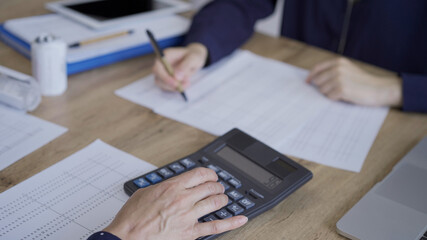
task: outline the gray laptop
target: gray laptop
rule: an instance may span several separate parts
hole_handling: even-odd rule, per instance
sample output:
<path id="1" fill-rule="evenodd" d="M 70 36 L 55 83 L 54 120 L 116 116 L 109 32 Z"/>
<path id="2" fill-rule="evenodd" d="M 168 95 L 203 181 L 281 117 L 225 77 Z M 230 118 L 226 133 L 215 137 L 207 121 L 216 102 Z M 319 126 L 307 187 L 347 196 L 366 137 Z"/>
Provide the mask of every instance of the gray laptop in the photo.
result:
<path id="1" fill-rule="evenodd" d="M 377 184 L 351 209 L 340 219 L 336 225 L 340 234 L 351 239 L 376 240 L 427 240 L 427 137 L 426 137 L 414 148 L 396 165 L 388 176 L 382 181 Z"/>

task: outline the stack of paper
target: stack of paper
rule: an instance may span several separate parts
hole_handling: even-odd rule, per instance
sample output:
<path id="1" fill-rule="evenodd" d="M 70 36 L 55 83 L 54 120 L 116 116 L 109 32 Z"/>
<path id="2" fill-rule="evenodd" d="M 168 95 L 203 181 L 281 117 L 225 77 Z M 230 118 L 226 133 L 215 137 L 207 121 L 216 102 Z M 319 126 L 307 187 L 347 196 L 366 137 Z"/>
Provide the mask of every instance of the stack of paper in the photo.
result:
<path id="1" fill-rule="evenodd" d="M 116 91 L 117 95 L 134 102 L 152 109 L 157 113 L 196 127 L 215 135 L 221 135 L 235 127 L 239 128 L 283 153 L 335 167 L 353 171 L 360 171 L 367 154 L 388 112 L 387 108 L 373 108 L 357 106 L 344 103 L 331 101 L 323 96 L 312 86 L 305 83 L 308 71 L 273 60 L 261 57 L 247 51 L 241 51 L 217 64 L 201 72 L 192 80 L 192 85 L 186 92 L 189 99 L 188 103 L 184 102 L 178 94 L 162 91 L 155 85 L 153 76 L 142 79 Z"/>
<path id="2" fill-rule="evenodd" d="M 148 44 L 149 40 L 145 32 L 147 28 L 151 29 L 158 39 L 163 39 L 168 37 L 181 35 L 185 33 L 188 27 L 189 21 L 182 17 L 173 15 L 156 19 L 148 22 L 134 23 L 129 24 L 104 30 L 94 30 L 62 16 L 57 14 L 50 14 L 48 15 L 36 16 L 28 18 L 10 20 L 5 23 L 5 28 L 30 44 L 36 37 L 42 33 L 48 33 L 62 38 L 65 42 L 69 44 L 108 35 L 127 30 L 134 30 L 133 34 L 87 45 L 83 47 L 70 49 L 68 56 L 68 63 L 76 62 L 117 51 L 123 50 L 131 47 L 140 45 L 144 43 Z"/>
<path id="3" fill-rule="evenodd" d="M 162 46 L 167 46 L 179 43 L 181 38 L 189 27 L 190 21 L 183 17 L 174 15 L 158 18 L 148 21 L 130 23 L 123 26 L 116 26 L 108 29 L 94 30 L 58 14 L 49 14 L 38 16 L 8 20 L 0 30 L 0 37 L 7 43 L 25 55 L 30 57 L 30 51 L 29 44 L 35 40 L 35 38 L 41 34 L 51 34 L 62 39 L 68 44 L 74 43 L 120 32 L 131 30 L 135 33 L 129 35 L 106 40 L 76 48 L 69 49 L 67 59 L 69 66 L 73 64 L 81 63 L 77 70 L 72 69 L 67 72 L 73 73 L 93 67 L 92 65 L 98 66 L 152 51 L 148 38 L 145 33 L 146 29 L 150 29 L 156 36 Z M 92 62 L 84 62 L 90 60 Z"/>

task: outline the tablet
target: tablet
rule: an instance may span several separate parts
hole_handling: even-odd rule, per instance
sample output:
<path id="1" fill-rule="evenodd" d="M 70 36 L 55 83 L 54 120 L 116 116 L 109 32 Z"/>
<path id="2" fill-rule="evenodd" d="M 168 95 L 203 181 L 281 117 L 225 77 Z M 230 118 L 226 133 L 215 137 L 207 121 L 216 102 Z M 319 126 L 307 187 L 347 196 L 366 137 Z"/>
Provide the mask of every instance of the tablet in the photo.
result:
<path id="1" fill-rule="evenodd" d="M 75 20 L 91 28 L 98 29 L 111 27 L 126 24 L 131 22 L 146 21 L 154 18 L 189 10 L 191 5 L 182 1 L 174 0 L 91 0 L 63 0 L 65 1 L 51 2 L 46 4 L 46 8 L 50 10 Z"/>

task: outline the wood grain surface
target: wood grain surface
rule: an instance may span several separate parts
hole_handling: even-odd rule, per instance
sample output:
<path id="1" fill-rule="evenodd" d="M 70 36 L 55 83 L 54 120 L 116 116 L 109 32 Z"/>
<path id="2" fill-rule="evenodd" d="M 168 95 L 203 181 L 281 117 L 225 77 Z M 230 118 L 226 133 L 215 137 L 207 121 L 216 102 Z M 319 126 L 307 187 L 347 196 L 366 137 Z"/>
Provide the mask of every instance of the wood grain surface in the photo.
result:
<path id="1" fill-rule="evenodd" d="M 68 132 L 0 172 L 0 193 L 45 169 L 84 147 L 98 138 L 115 147 L 158 166 L 163 165 L 193 152 L 216 138 L 214 136 L 192 127 L 160 116 L 145 108 L 113 95 L 115 90 L 143 77 L 151 72 L 151 66 L 155 56 L 151 54 L 82 73 L 69 77 L 69 87 L 64 95 L 56 97 L 44 97 L 41 105 L 30 114 L 69 128 Z M 369 153 L 361 172 L 354 173 L 329 167 L 298 159 L 294 159 L 312 171 L 315 176 L 312 180 L 273 209 L 252 220 L 244 227 L 219 237 L 225 239 L 343 239 L 336 231 L 335 224 L 365 193 L 388 174 L 392 168 L 423 136 L 427 135 L 427 116 L 421 114 L 407 113 L 392 109 L 388 115 Z M 309 69 L 319 62 L 337 56 L 329 52 L 285 38 L 276 39 L 256 33 L 243 47 L 257 54 Z M 44 7 L 45 0 L 0 0 L 0 22 L 15 18 L 47 13 Z M 27 74 L 31 73 L 30 61 L 0 42 L 0 64 Z M 391 74 L 388 72 L 368 65 L 360 64 L 368 71 L 378 74 Z"/>

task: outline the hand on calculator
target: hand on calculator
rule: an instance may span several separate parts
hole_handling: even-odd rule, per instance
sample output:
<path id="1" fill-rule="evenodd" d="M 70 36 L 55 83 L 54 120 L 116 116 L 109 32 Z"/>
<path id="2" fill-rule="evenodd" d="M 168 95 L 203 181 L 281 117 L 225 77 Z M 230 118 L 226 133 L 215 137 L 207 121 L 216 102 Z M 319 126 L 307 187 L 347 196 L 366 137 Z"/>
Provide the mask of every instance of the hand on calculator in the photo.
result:
<path id="1" fill-rule="evenodd" d="M 224 188 L 221 184 L 217 182 L 218 178 L 215 171 L 205 168 L 197 168 L 160 183 L 149 187 L 137 190 L 131 197 L 118 213 L 113 221 L 105 230 L 117 236 L 122 239 L 133 239 L 180 240 L 195 239 L 202 236 L 217 234 L 237 228 L 245 224 L 248 219 L 244 216 L 236 216 L 226 219 L 200 223 L 199 218 L 223 207 L 227 204 L 228 198 L 224 193 Z"/>

